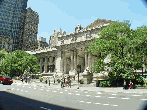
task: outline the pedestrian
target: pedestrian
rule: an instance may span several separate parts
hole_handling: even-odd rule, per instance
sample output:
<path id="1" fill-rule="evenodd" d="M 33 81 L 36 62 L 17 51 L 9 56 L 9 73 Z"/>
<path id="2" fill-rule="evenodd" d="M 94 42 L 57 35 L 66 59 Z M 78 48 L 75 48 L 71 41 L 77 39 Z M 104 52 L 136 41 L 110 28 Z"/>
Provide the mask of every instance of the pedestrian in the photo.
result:
<path id="1" fill-rule="evenodd" d="M 134 88 L 133 87 L 133 85 L 132 80 L 129 85 L 130 85 L 130 89 Z"/>
<path id="2" fill-rule="evenodd" d="M 126 89 L 126 81 L 124 79 L 124 89 Z"/>
<path id="3" fill-rule="evenodd" d="M 46 82 L 47 85 L 47 77 L 45 82 Z"/>
<path id="4" fill-rule="evenodd" d="M 55 82 L 55 76 L 54 78 L 54 84 Z"/>
<path id="5" fill-rule="evenodd" d="M 28 84 L 30 84 L 30 75 L 28 78 Z"/>
<path id="6" fill-rule="evenodd" d="M 63 88 L 63 79 L 61 79 L 61 88 Z"/>
<path id="7" fill-rule="evenodd" d="M 27 82 L 27 75 L 26 77 L 26 84 Z"/>
<path id="8" fill-rule="evenodd" d="M 50 85 L 50 77 L 49 79 L 49 87 Z"/>
<path id="9" fill-rule="evenodd" d="M 70 89 L 71 87 L 71 80 L 70 78 L 69 83 Z"/>
<path id="10" fill-rule="evenodd" d="M 69 88 L 68 81 L 67 79 L 66 84 L 66 88 L 68 86 Z"/>
<path id="11" fill-rule="evenodd" d="M 24 80 L 24 79 L 23 75 L 22 78 L 22 84 Z"/>
<path id="12" fill-rule="evenodd" d="M 65 77 L 64 79 L 64 88 L 65 86 Z"/>
<path id="13" fill-rule="evenodd" d="M 31 77 L 30 75 L 30 85 L 31 83 L 32 75 Z"/>

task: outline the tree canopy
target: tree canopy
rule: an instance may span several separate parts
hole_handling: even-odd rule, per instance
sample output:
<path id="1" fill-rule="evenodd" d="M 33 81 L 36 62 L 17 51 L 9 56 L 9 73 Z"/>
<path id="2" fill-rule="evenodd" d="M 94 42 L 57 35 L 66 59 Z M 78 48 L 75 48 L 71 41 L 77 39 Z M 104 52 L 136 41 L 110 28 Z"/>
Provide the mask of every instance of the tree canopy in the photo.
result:
<path id="1" fill-rule="evenodd" d="M 110 81 L 122 79 L 133 79 L 135 78 L 135 74 L 133 74 L 134 70 L 136 70 L 142 67 L 142 60 L 145 60 L 146 58 L 147 53 L 146 49 L 147 37 L 147 27 L 145 26 L 143 26 L 135 30 L 130 29 L 131 24 L 130 23 L 129 21 L 126 21 L 122 22 L 117 22 L 111 23 L 105 28 L 103 28 L 99 34 L 99 38 L 94 38 L 94 43 L 92 42 L 88 44 L 89 46 L 87 52 L 89 52 L 93 55 L 97 56 L 97 59 L 94 61 L 97 63 L 94 67 L 90 68 L 96 73 L 102 72 L 105 71 L 105 67 L 109 67 L 108 75 L 110 79 L 109 78 Z M 111 61 L 109 62 L 105 62 L 104 60 L 109 54 Z"/>
<path id="2" fill-rule="evenodd" d="M 29 55 L 31 54 L 24 52 L 26 51 L 15 50 L 17 51 L 15 51 L 11 53 L 6 54 L 4 58 L 1 61 L 1 65 L 0 63 L 1 68 L 0 71 L 4 74 L 6 75 L 7 74 L 11 75 L 10 74 L 13 76 L 17 74 L 18 75 L 23 74 L 24 71 L 27 70 L 31 72 L 32 73 L 36 73 L 40 70 L 39 66 L 37 62 L 38 62 L 38 59 L 33 55 Z M 4 56 L 3 53 L 2 55 Z M 30 71 L 29 69 L 30 66 Z M 2 53 L 1 51 L 0 53 Z"/>

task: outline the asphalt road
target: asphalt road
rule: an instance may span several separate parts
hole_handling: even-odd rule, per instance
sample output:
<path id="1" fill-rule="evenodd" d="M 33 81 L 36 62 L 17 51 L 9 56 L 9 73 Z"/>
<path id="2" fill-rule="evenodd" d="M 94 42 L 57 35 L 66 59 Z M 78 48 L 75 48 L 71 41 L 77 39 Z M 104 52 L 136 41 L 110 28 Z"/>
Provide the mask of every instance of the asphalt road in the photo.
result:
<path id="1" fill-rule="evenodd" d="M 7 92 L 19 95 L 25 97 L 30 98 L 27 100 L 35 99 L 31 102 L 34 103 L 29 105 L 25 104 L 27 108 L 28 107 L 31 107 L 31 105 L 35 105 L 32 107 L 36 107 L 38 108 L 42 107 L 51 108 L 51 110 L 56 110 L 50 107 L 54 107 L 50 105 L 51 104 L 53 104 L 57 105 L 71 108 L 75 108 L 87 110 L 107 109 L 112 110 L 122 110 L 126 109 L 127 110 L 129 107 L 129 110 L 137 110 L 138 107 L 143 107 L 143 105 L 147 104 L 147 94 L 139 94 L 126 92 L 126 93 L 100 92 L 93 91 L 93 92 L 88 91 L 76 90 L 68 89 L 64 88 L 64 89 L 59 88 L 39 86 L 27 85 L 20 85 L 14 84 L 12 85 L 0 85 L 0 89 Z M 17 98 L 10 98 L 15 102 Z M 23 101 L 18 101 L 22 104 L 24 104 Z M 32 102 L 36 100 L 38 101 L 42 101 L 40 102 Z M 44 106 L 43 102 L 46 102 L 47 104 L 45 105 Z M 21 98 L 18 100 L 22 100 Z M 49 105 L 48 106 L 46 105 L 49 104 Z M 141 110 L 141 108 L 138 109 Z M 3 103 L 5 102 L 4 100 Z"/>

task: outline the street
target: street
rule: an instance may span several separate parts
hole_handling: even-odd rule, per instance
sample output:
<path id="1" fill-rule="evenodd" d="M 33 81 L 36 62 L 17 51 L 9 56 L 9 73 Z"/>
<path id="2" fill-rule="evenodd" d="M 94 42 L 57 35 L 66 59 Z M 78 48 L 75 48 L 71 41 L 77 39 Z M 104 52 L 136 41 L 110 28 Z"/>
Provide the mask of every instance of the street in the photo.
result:
<path id="1" fill-rule="evenodd" d="M 30 85 L 32 84 L 28 85 L 12 84 L 14 85 L 0 85 L 0 90 L 2 91 L 6 91 L 9 93 L 11 93 L 19 95 L 27 98 L 32 99 L 43 102 L 71 108 L 78 109 L 90 110 L 91 109 L 95 110 L 99 109 L 120 110 L 128 109 L 128 106 L 130 110 L 136 110 L 142 104 L 147 100 L 147 94 L 133 93 L 127 92 L 113 93 L 116 91 L 112 92 L 103 92 L 91 91 L 75 90 L 67 88 L 61 89 L 63 88 L 58 87 L 44 86 Z M 50 108 L 51 109 L 50 105 L 49 105 L 45 107 L 48 108 Z M 36 106 L 40 105 L 41 108 L 41 104 L 37 104 L 35 103 Z M 52 110 L 54 110 L 53 107 Z"/>

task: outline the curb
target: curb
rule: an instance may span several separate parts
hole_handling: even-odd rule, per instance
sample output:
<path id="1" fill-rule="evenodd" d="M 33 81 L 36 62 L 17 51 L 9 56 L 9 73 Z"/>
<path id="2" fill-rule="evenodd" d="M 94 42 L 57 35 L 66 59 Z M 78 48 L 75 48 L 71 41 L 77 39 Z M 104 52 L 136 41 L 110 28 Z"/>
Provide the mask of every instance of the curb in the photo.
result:
<path id="1" fill-rule="evenodd" d="M 115 88 L 105 88 L 99 87 L 95 88 L 97 87 L 91 87 L 93 88 L 87 87 L 88 88 L 84 87 L 86 88 L 80 87 L 79 88 L 80 89 L 77 89 L 78 87 L 78 85 L 72 85 L 71 88 L 66 87 L 66 89 L 79 90 L 86 91 L 91 91 L 102 92 L 106 92 L 121 93 L 127 92 L 130 93 L 134 93 L 147 94 L 147 90 L 145 91 L 135 89 L 137 90 L 134 89 L 130 90 L 124 90 L 123 87 Z M 31 85 L 42 86 L 50 87 L 55 88 L 61 88 L 60 84 L 57 83 L 53 84 L 55 83 L 50 83 L 51 85 L 50 86 L 47 84 L 43 83 L 39 83 L 31 82 L 30 86 Z M 16 83 L 20 85 L 28 85 L 30 84 L 22 84 L 22 82 L 21 81 L 17 81 L 17 80 L 13 82 L 13 84 L 17 84 Z M 90 88 L 90 90 L 86 89 L 89 88 Z M 92 90 L 93 89 L 95 90 Z M 108 90 L 109 89 L 111 90 Z"/>

